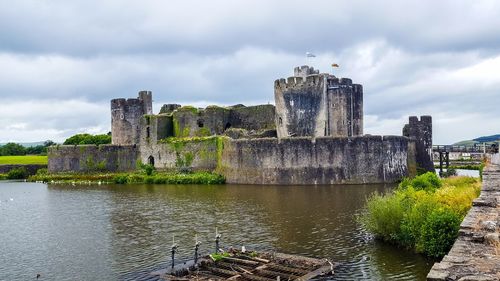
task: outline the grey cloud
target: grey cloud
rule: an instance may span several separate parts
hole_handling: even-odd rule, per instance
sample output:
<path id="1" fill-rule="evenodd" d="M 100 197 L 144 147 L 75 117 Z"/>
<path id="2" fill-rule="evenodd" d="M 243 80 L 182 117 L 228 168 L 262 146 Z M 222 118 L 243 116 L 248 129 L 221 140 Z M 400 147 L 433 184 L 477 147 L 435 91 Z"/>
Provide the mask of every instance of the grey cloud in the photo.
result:
<path id="1" fill-rule="evenodd" d="M 117 97 L 132 97 L 141 89 L 153 90 L 156 103 L 179 102 L 199 105 L 244 103 L 252 104 L 273 102 L 273 81 L 278 78 L 290 76 L 295 65 L 311 64 L 323 71 L 332 71 L 329 64 L 337 62 L 342 66 L 334 71 L 334 75 L 351 78 L 364 86 L 367 132 L 374 134 L 398 134 L 408 115 L 432 114 L 435 118 L 437 142 L 450 142 L 498 130 L 492 121 L 500 117 L 495 105 L 500 103 L 500 78 L 494 74 L 500 66 L 500 39 L 497 35 L 499 1 L 485 1 L 346 1 L 187 1 L 29 1 L 21 0 L 0 4 L 0 108 L 8 107 L 20 112 L 29 108 L 34 111 L 49 111 L 32 119 L 31 114 L 12 115 L 0 109 L 0 141 L 16 135 L 21 139 L 38 138 L 44 130 L 59 139 L 79 131 L 106 132 L 109 128 L 109 99 Z M 305 51 L 316 53 L 317 58 L 305 59 Z M 479 124 L 469 131 L 462 130 L 464 124 Z M 62 106 L 73 111 L 53 110 Z"/>
<path id="2" fill-rule="evenodd" d="M 72 56 L 91 56 L 103 54 L 170 53 L 181 49 L 188 52 L 202 55 L 234 52 L 247 44 L 301 54 L 306 49 L 314 49 L 318 52 L 325 52 L 334 49 L 339 51 L 366 40 L 383 39 L 396 46 L 417 51 L 459 51 L 475 49 L 498 49 L 500 41 L 496 27 L 500 25 L 496 12 L 500 7 L 500 3 L 492 1 L 463 2 L 459 5 L 454 1 L 379 1 L 375 2 L 355 1 L 308 1 L 252 1 L 149 1 L 145 2 L 125 1 L 17 1 L 6 4 L 0 10 L 0 34 L 4 40 L 0 48 L 7 52 L 56 53 Z"/>

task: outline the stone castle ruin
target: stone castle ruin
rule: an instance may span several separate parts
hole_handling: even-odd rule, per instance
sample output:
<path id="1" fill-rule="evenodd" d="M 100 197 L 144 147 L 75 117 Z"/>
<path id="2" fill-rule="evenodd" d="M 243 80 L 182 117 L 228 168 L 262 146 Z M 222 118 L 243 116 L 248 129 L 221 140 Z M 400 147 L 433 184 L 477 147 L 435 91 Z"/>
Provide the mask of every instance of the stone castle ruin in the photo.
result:
<path id="1" fill-rule="evenodd" d="M 278 137 L 305 136 L 319 137 L 321 136 L 344 137 L 359 136 L 363 135 L 363 90 L 361 84 L 352 84 L 351 79 L 345 78 L 340 79 L 330 74 L 321 74 L 312 67 L 304 66 L 295 68 L 293 78 L 275 80 L 275 98 L 277 114 L 277 122 L 276 127 Z"/>
<path id="2" fill-rule="evenodd" d="M 292 77 L 276 80 L 274 84 L 275 105 L 252 106 L 236 105 L 228 107 L 210 106 L 203 108 L 170 104 L 163 105 L 158 115 L 152 113 L 152 92 L 142 91 L 133 99 L 112 99 L 111 106 L 112 145 L 95 146 L 57 146 L 49 149 L 49 172 L 105 170 L 110 171 L 125 171 L 137 169 L 137 162 L 153 164 L 157 169 L 172 170 L 196 170 L 213 171 L 224 175 L 228 183 L 267 184 L 304 184 L 379 183 L 394 182 L 416 172 L 417 168 L 433 170 L 431 157 L 432 143 L 432 121 L 430 116 L 411 117 L 404 129 L 404 136 L 381 136 L 363 135 L 363 87 L 347 78 L 338 78 L 330 74 L 322 73 L 309 66 L 296 67 Z"/>

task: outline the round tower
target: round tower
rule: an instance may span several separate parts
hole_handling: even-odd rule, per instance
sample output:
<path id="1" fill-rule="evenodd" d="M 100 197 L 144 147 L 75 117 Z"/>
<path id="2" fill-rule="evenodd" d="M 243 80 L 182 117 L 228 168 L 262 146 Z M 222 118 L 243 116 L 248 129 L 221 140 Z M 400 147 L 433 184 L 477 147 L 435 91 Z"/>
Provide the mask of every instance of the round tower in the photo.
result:
<path id="1" fill-rule="evenodd" d="M 284 79 L 276 80 L 274 85 L 276 110 L 276 125 L 278 138 L 301 136 L 320 137 L 324 136 L 343 137 L 359 136 L 363 134 L 363 90 L 361 85 L 352 83 L 350 78 L 339 78 L 327 73 L 320 73 L 312 67 L 303 66 L 294 68 L 294 76 Z"/>

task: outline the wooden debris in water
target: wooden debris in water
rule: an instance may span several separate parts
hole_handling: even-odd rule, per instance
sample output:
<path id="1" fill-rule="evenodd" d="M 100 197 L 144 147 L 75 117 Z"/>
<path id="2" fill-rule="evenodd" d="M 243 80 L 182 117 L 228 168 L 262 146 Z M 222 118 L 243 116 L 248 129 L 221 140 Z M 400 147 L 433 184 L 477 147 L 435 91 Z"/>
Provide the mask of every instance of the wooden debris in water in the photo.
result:
<path id="1" fill-rule="evenodd" d="M 197 265 L 192 261 L 186 263 L 178 266 L 173 269 L 154 272 L 152 274 L 160 277 L 165 280 L 176 281 L 199 280 L 199 281 L 210 280 L 258 281 L 294 280 L 303 281 L 332 276 L 335 265 L 325 259 L 317 259 L 299 256 L 276 253 L 267 253 L 247 252 L 243 253 L 239 251 L 231 250 L 228 255 L 214 261 L 213 259 L 208 256 L 199 259 Z"/>

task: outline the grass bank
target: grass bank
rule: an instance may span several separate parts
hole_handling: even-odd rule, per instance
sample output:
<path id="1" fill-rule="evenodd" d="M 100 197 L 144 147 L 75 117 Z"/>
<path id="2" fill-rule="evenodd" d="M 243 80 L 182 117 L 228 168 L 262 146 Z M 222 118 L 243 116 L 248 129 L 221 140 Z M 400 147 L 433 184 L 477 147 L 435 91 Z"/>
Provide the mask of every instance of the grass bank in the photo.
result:
<path id="1" fill-rule="evenodd" d="M 28 178 L 29 181 L 37 181 L 53 183 L 73 183 L 77 184 L 96 183 L 137 184 L 141 183 L 152 184 L 224 184 L 226 179 L 222 176 L 217 174 L 206 172 L 180 173 L 155 172 L 149 175 L 141 172 L 129 173 L 93 173 L 89 174 L 79 173 L 62 173 L 50 174 L 42 172 Z"/>
<path id="2" fill-rule="evenodd" d="M 5 174 L 0 174 L 0 180 L 6 180 L 7 179 L 7 175 Z"/>
<path id="3" fill-rule="evenodd" d="M 0 156 L 0 165 L 18 164 L 21 165 L 34 164 L 47 165 L 48 161 L 48 160 L 47 156 L 35 155 L 23 155 L 21 156 Z"/>
<path id="4" fill-rule="evenodd" d="M 367 201 L 367 210 L 359 219 L 370 232 L 380 239 L 424 254 L 431 257 L 439 258 L 445 255 L 449 250 L 458 236 L 458 230 L 463 219 L 472 205 L 472 200 L 480 195 L 481 184 L 479 179 L 467 177 L 456 177 L 440 179 L 433 173 L 427 173 L 412 179 L 405 179 L 396 190 L 385 194 L 374 194 Z"/>

